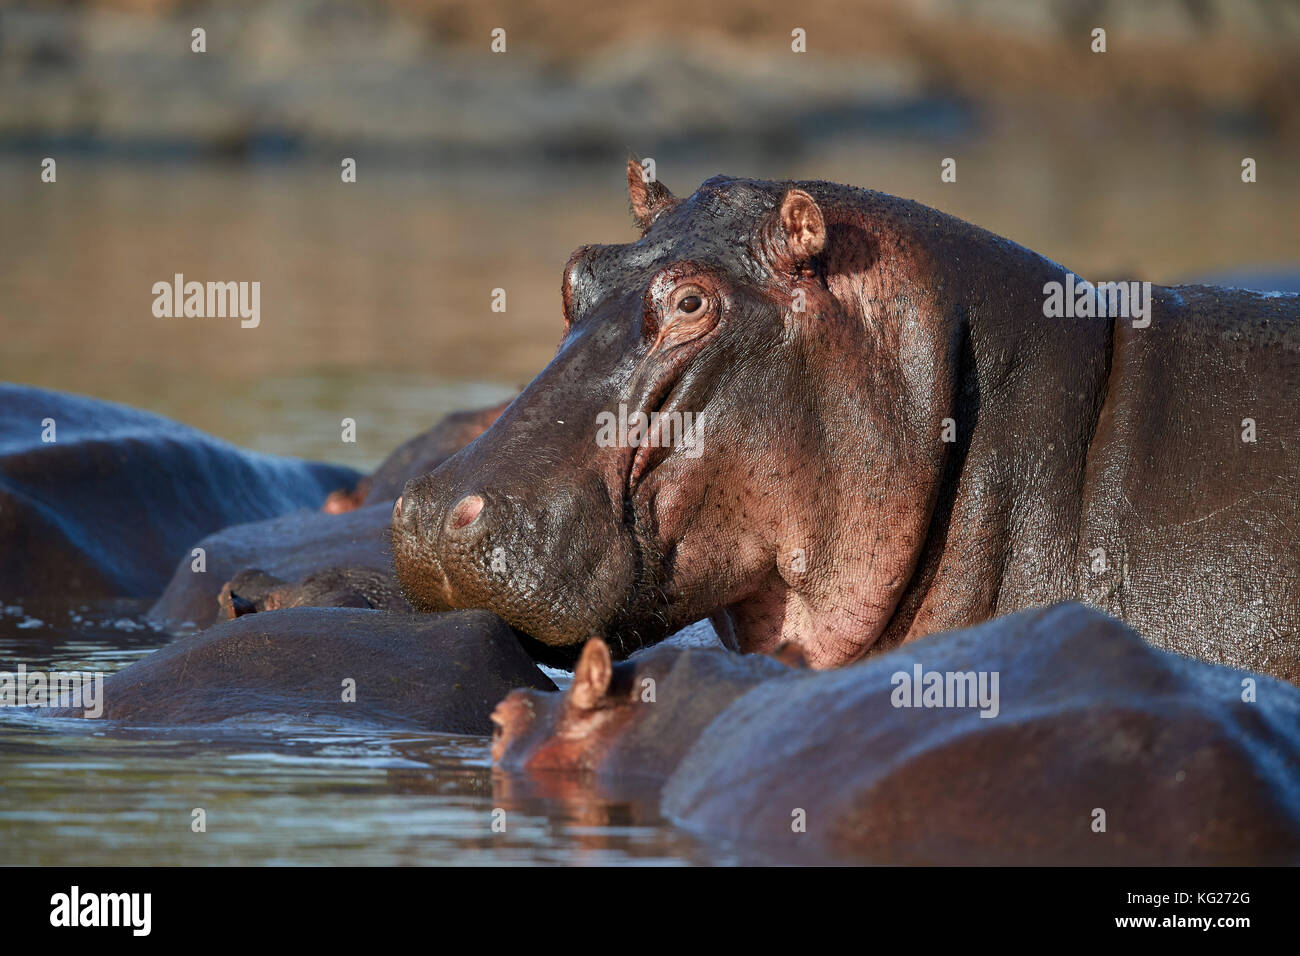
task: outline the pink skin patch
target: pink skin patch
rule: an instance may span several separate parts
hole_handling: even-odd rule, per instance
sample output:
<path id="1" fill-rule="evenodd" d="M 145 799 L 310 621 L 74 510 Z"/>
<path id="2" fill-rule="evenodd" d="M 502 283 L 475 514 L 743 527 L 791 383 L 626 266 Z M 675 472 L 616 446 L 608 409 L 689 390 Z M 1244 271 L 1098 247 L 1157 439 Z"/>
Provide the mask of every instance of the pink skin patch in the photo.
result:
<path id="1" fill-rule="evenodd" d="M 448 520 L 449 527 L 453 530 L 460 530 L 474 522 L 482 510 L 484 502 L 480 496 L 471 494 L 461 499 L 452 511 Z"/>

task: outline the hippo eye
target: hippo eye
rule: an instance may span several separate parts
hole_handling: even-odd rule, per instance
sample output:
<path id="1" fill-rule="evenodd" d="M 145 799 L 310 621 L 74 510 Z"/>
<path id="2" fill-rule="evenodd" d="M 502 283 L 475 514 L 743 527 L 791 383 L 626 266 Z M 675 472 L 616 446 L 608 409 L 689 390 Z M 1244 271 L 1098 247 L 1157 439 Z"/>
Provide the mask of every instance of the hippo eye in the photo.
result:
<path id="1" fill-rule="evenodd" d="M 709 330 L 716 323 L 720 306 L 708 287 L 696 282 L 682 282 L 673 288 L 661 300 L 656 296 L 654 287 L 648 292 L 643 322 L 643 333 L 658 345 L 670 346 L 693 339 Z"/>

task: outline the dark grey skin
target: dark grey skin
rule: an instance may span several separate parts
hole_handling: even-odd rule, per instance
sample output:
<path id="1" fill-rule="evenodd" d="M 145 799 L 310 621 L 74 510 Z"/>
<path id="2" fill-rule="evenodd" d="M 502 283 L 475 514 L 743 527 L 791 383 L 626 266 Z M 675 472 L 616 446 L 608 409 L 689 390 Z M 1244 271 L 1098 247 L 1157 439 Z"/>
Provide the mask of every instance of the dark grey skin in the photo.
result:
<path id="1" fill-rule="evenodd" d="M 293 608 L 241 617 L 169 644 L 103 681 L 103 719 L 142 725 L 178 726 L 257 718 L 330 719 L 350 724 L 480 735 L 490 732 L 489 716 L 495 703 L 514 686 L 553 690 L 555 685 L 539 670 L 505 624 L 486 611 L 471 611 L 440 615 L 412 615 L 346 608 Z M 355 680 L 355 701 L 344 701 L 344 679 Z M 83 717 L 81 712 L 63 711 L 54 716 Z"/>
<path id="2" fill-rule="evenodd" d="M 239 573 L 224 585 L 218 599 L 221 619 L 227 620 L 247 614 L 293 607 L 351 607 L 403 612 L 411 611 L 391 572 L 355 567 L 315 570 L 298 582 L 287 582 L 259 569 L 249 569 Z"/>
<path id="3" fill-rule="evenodd" d="M 330 569 L 347 569 L 358 576 L 376 575 L 396 586 L 388 540 L 391 502 L 331 515 L 318 511 L 299 511 L 270 520 L 232 526 L 194 543 L 206 552 L 206 572 L 195 572 L 191 560 L 180 560 L 165 591 L 148 613 L 149 620 L 168 628 L 184 624 L 205 627 L 232 616 L 221 604 L 221 595 L 238 575 L 257 569 L 276 579 L 278 586 L 288 583 L 303 585 L 311 575 Z M 261 591 L 248 597 L 254 602 L 265 595 Z M 390 607 L 410 610 L 404 601 Z"/>
<path id="4" fill-rule="evenodd" d="M 0 383 L 0 600 L 109 598 L 153 598 L 163 590 L 175 564 L 198 539 L 228 525 L 272 517 L 302 507 L 318 508 L 332 488 L 354 486 L 359 476 L 352 469 L 247 452 L 188 427 L 149 413 L 81 396 Z M 54 442 L 43 441 L 46 418 L 54 420 Z"/>
<path id="5" fill-rule="evenodd" d="M 588 642 L 565 694 L 513 693 L 495 710 L 494 764 L 574 803 L 593 789 L 610 797 L 657 782 L 662 814 L 683 827 L 749 848 L 796 852 L 820 861 L 935 865 L 1073 865 L 1297 864 L 1300 854 L 1300 690 L 1290 684 L 1189 659 L 1153 648 L 1120 622 L 1078 603 L 1018 613 L 965 630 L 927 637 L 897 651 L 834 672 L 792 671 L 763 656 L 661 646 L 615 665 L 602 641 Z M 898 699 L 912 700 L 895 675 L 913 676 L 917 664 L 926 673 L 998 674 L 996 706 L 899 707 Z M 802 810 L 803 831 L 791 826 Z"/>
<path id="6" fill-rule="evenodd" d="M 599 634 L 619 658 L 707 615 L 731 647 L 762 653 L 789 639 L 801 643 L 813 667 L 835 667 L 920 637 L 1034 606 L 1081 598 L 1119 615 L 1159 646 L 1300 681 L 1300 403 L 1300 298 L 1199 287 L 1154 288 L 1150 327 L 1134 329 L 1130 318 L 1047 318 L 1046 283 L 1067 283 L 1067 269 L 1021 246 L 925 206 L 870 191 L 820 182 L 778 183 L 716 177 L 682 201 L 631 167 L 629 188 L 643 237 L 631 244 L 581 247 L 563 273 L 564 336 L 555 358 L 480 438 L 427 476 L 409 481 L 393 517 L 395 568 L 416 608 L 488 607 L 547 646 L 551 661 L 571 664 L 583 640 Z M 622 404 L 632 412 L 689 411 L 703 416 L 700 456 L 683 448 L 599 447 L 597 416 Z M 1242 441 L 1244 418 L 1256 422 L 1254 443 Z"/>

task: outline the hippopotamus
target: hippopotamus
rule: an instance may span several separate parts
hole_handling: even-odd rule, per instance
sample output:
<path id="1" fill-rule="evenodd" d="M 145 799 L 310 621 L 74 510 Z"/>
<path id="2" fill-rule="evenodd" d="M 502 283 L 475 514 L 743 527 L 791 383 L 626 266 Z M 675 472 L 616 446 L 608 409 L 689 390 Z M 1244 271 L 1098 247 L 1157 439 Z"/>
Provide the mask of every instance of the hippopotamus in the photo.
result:
<path id="1" fill-rule="evenodd" d="M 563 781 L 571 796 L 583 779 L 609 796 L 657 780 L 662 814 L 682 827 L 740 845 L 792 850 L 818 858 L 889 864 L 1075 864 L 1300 863 L 1300 689 L 1287 683 L 1158 650 L 1118 620 L 1076 602 L 1014 613 L 965 630 L 936 634 L 838 670 L 792 669 L 763 656 L 660 645 L 617 664 L 603 639 L 587 641 L 565 694 L 515 690 L 494 712 L 493 764 L 504 774 Z"/>
<path id="2" fill-rule="evenodd" d="M 1300 681 L 1300 403 L 1300 297 L 1189 286 L 1102 290 L 1040 254 L 935 209 L 869 190 L 821 182 L 770 182 L 717 176 L 681 200 L 632 162 L 628 175 L 637 241 L 579 247 L 562 273 L 563 332 L 556 356 L 480 437 L 431 473 L 408 481 L 392 515 L 394 567 L 416 609 L 488 608 L 543 644 L 550 663 L 571 666 L 586 639 L 600 635 L 618 659 L 691 621 L 709 617 L 728 646 L 751 653 L 798 641 L 814 669 L 838 667 L 932 634 L 1032 607 L 1079 599 L 1121 618 L 1160 647 Z"/>
<path id="3" fill-rule="evenodd" d="M 269 518 L 301 507 L 318 508 L 332 489 L 354 486 L 360 476 L 349 468 L 249 452 L 160 416 L 87 397 L 0 383 L 0 599 L 17 600 L 49 596 L 68 599 L 119 598 L 153 599 L 162 591 L 176 562 L 203 536 L 234 523 Z"/>
<path id="4" fill-rule="evenodd" d="M 243 570 L 224 585 L 218 597 L 219 617 L 226 620 L 246 614 L 292 607 L 351 607 L 401 611 L 411 611 L 391 573 L 366 568 L 344 567 L 312 571 L 301 582 L 287 582 L 256 568 Z"/>
<path id="5" fill-rule="evenodd" d="M 406 480 L 433 469 L 483 432 L 499 414 L 500 406 L 453 413 L 395 449 L 371 475 L 361 479 L 353 490 L 337 490 L 329 495 L 320 511 L 298 511 L 267 520 L 227 527 L 192 544 L 205 550 L 206 566 L 198 573 L 187 556 L 178 562 L 164 593 L 148 612 L 148 619 L 167 628 L 188 624 L 201 627 L 252 611 L 295 606 L 353 606 L 410 612 L 411 606 L 402 594 L 394 572 L 389 540 L 392 505 Z"/>
<path id="6" fill-rule="evenodd" d="M 179 561 L 165 590 L 148 612 L 148 619 L 166 628 L 187 624 L 202 628 L 233 616 L 230 600 L 223 600 L 223 594 L 249 592 L 242 595 L 255 605 L 273 588 L 292 587 L 303 595 L 325 596 L 308 578 L 338 568 L 354 576 L 388 582 L 391 602 L 366 604 L 394 610 L 411 610 L 398 590 L 388 542 L 391 502 L 335 514 L 301 510 L 268 520 L 231 526 L 192 543 L 206 554 L 206 567 L 200 574 L 188 559 Z M 319 602 L 284 598 L 276 606 Z M 254 570 L 274 579 L 254 583 Z"/>
<path id="7" fill-rule="evenodd" d="M 308 720 L 333 719 L 351 724 L 481 735 L 491 732 L 489 717 L 495 703 L 514 686 L 553 690 L 556 686 L 537 667 L 506 624 L 487 611 L 468 611 L 435 615 L 390 613 L 367 609 L 306 607 L 268 611 L 232 620 L 175 641 L 103 680 L 101 718 L 141 725 L 179 726 L 286 716 Z M 82 717 L 82 710 L 54 711 L 55 716 Z"/>

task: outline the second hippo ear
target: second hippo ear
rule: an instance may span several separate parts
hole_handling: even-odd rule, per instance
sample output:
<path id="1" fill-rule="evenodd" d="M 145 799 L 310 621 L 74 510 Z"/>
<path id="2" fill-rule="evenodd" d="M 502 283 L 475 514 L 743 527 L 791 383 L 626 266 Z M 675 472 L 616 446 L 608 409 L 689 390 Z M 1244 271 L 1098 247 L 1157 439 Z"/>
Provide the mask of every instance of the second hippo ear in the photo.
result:
<path id="1" fill-rule="evenodd" d="M 815 199 L 802 189 L 792 188 L 784 196 L 780 208 L 779 217 L 789 257 L 796 263 L 805 262 L 823 251 L 826 245 L 827 231 L 824 216 Z"/>
<path id="2" fill-rule="evenodd" d="M 597 637 L 589 639 L 584 647 L 574 671 L 573 682 L 570 689 L 569 698 L 573 705 L 582 710 L 594 709 L 607 694 L 612 677 L 612 658 L 608 647 L 602 639 Z"/>
<path id="3" fill-rule="evenodd" d="M 668 209 L 676 205 L 678 201 L 667 188 L 653 176 L 653 160 L 647 161 L 651 164 L 648 168 L 636 155 L 629 157 L 627 168 L 629 195 L 633 217 L 644 236 L 658 216 Z"/>

